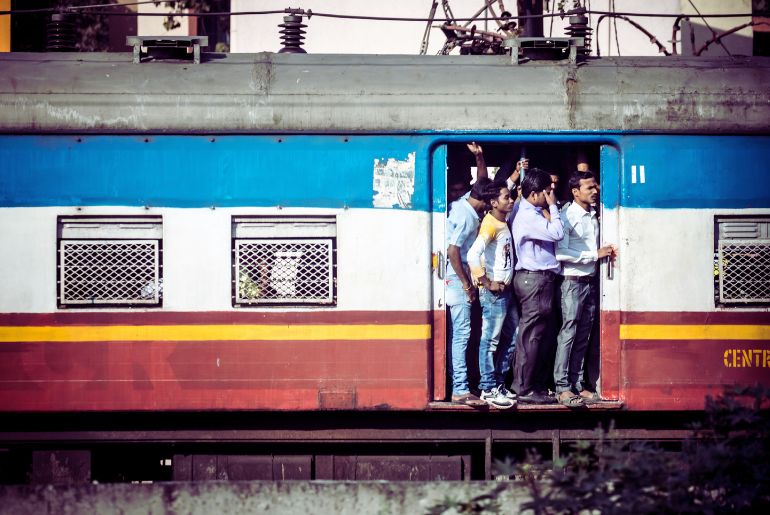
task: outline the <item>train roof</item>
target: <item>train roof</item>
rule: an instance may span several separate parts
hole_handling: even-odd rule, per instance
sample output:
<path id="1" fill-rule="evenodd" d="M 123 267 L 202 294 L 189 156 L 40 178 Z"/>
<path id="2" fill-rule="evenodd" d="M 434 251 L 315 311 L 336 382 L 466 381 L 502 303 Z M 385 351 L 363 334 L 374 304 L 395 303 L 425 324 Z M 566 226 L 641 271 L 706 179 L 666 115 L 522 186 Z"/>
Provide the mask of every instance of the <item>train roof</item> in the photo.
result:
<path id="1" fill-rule="evenodd" d="M 515 66 L 507 56 L 427 56 L 259 54 L 205 54 L 201 65 L 183 61 L 132 63 L 131 53 L 8 53 L 0 55 L 0 131 L 6 133 L 55 132 L 263 133 L 304 131 L 309 132 L 510 131 L 631 131 L 709 133 L 767 133 L 770 125 L 770 58 L 749 57 L 723 58 L 650 57 L 590 59 L 575 66 L 565 61 L 534 61 Z"/>

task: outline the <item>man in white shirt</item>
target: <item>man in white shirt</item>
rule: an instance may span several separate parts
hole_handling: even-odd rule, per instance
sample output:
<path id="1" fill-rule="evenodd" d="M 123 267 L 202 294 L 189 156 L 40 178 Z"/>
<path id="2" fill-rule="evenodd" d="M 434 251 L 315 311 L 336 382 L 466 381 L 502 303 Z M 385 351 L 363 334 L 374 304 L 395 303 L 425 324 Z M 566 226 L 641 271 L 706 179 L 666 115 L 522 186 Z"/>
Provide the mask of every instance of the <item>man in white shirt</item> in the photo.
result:
<path id="1" fill-rule="evenodd" d="M 567 406 L 573 407 L 598 400 L 598 396 L 584 386 L 583 380 L 585 355 L 596 310 L 595 295 L 597 262 L 603 258 L 615 259 L 617 248 L 613 245 L 599 246 L 599 226 L 595 209 L 591 206 L 598 201 L 598 186 L 592 172 L 574 172 L 570 178 L 568 185 L 573 196 L 573 202 L 563 209 L 561 215 L 564 227 L 564 238 L 557 243 L 556 258 L 562 265 L 561 305 L 563 322 L 557 340 L 557 349 L 554 367 L 554 379 L 558 401 Z"/>

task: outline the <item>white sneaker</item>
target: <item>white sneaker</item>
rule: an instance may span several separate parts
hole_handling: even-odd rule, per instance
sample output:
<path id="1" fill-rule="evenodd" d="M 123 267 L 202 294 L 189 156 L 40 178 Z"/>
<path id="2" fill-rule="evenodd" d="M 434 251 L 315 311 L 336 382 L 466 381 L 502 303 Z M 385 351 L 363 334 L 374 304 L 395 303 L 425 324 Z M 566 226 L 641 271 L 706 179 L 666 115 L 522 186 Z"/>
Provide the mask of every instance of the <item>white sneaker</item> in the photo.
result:
<path id="1" fill-rule="evenodd" d="M 517 398 L 516 394 L 513 392 L 507 389 L 504 384 L 500 384 L 497 388 L 499 392 L 507 398 L 513 400 Z"/>
<path id="2" fill-rule="evenodd" d="M 495 387 L 489 390 L 485 390 L 481 392 L 480 398 L 485 402 L 491 406 L 502 409 L 507 409 L 513 407 L 515 403 L 512 399 L 507 398 L 504 394 L 499 391 L 498 387 Z"/>

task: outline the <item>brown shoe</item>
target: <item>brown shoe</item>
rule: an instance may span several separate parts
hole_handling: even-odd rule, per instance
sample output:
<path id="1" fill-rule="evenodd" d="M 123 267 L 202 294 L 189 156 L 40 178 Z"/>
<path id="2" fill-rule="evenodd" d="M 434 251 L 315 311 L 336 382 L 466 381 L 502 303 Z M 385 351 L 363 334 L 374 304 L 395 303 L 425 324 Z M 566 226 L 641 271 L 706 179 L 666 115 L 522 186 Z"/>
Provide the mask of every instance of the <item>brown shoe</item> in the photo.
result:
<path id="1" fill-rule="evenodd" d="M 469 406 L 484 406 L 487 404 L 477 396 L 471 393 L 466 393 L 464 394 L 456 395 L 452 395 L 451 399 L 453 403 L 466 405 Z"/>

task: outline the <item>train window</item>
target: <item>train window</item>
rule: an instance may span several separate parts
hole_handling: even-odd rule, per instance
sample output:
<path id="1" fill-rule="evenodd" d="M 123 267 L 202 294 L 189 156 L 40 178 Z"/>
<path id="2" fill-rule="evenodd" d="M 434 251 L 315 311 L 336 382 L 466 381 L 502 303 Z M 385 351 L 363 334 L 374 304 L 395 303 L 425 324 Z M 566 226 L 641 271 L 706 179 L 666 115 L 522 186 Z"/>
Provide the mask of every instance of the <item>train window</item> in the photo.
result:
<path id="1" fill-rule="evenodd" d="M 122 305 L 129 306 L 160 306 L 162 302 L 162 223 L 161 217 L 59 217 L 57 222 L 58 284 L 58 302 L 60 307 L 85 307 Z"/>
<path id="2" fill-rule="evenodd" d="M 715 260 L 714 272 L 715 278 L 715 298 L 717 303 L 728 305 L 743 304 L 770 303 L 770 217 L 725 217 L 716 217 Z"/>
<path id="3" fill-rule="evenodd" d="M 332 216 L 287 216 L 281 217 L 268 216 L 264 217 L 232 217 L 233 306 L 264 305 L 336 305 L 336 218 Z"/>

